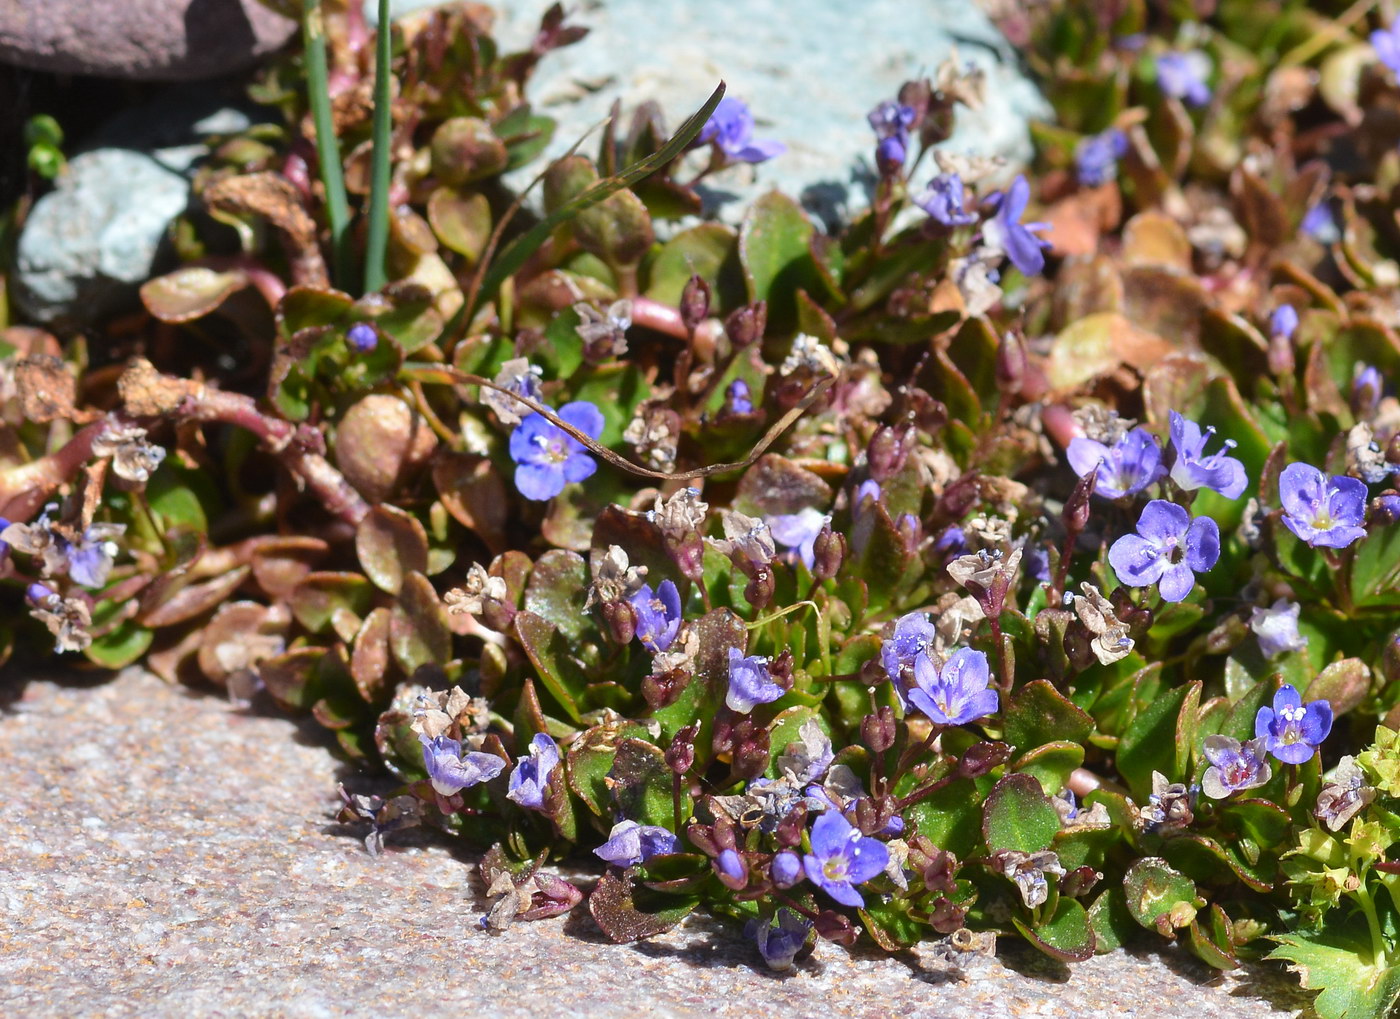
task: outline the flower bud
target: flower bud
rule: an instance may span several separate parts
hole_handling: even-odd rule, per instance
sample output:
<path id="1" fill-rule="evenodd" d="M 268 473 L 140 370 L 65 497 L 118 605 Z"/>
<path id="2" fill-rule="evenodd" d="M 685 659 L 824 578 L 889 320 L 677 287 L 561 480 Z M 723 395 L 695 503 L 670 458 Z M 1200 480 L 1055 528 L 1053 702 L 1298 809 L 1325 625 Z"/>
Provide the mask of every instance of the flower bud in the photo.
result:
<path id="1" fill-rule="evenodd" d="M 875 157 L 877 170 L 882 177 L 890 177 L 898 175 L 902 171 L 907 155 L 907 151 L 904 143 L 896 134 L 878 141 Z"/>
<path id="2" fill-rule="evenodd" d="M 1089 892 L 1104 876 L 1089 866 L 1082 866 L 1070 871 L 1060 880 L 1060 891 L 1062 896 L 1077 898 Z"/>
<path id="3" fill-rule="evenodd" d="M 767 768 L 770 761 L 770 743 L 768 729 L 755 724 L 751 718 L 745 717 L 744 721 L 735 727 L 736 736 L 732 759 L 732 770 L 735 777 L 745 779 L 758 778 Z"/>
<path id="4" fill-rule="evenodd" d="M 871 440 L 867 452 L 867 463 L 871 479 L 879 483 L 883 483 L 899 473 L 906 463 L 909 451 L 909 442 L 912 430 L 906 427 L 898 428 L 887 426 L 881 428 Z"/>
<path id="5" fill-rule="evenodd" d="M 903 513 L 895 523 L 896 529 L 901 538 L 905 548 L 911 554 L 916 553 L 923 539 L 923 529 L 921 521 L 911 513 Z"/>
<path id="6" fill-rule="evenodd" d="M 964 928 L 967 910 L 965 906 L 954 903 L 945 897 L 940 896 L 934 903 L 930 911 L 930 925 L 939 933 L 950 935 Z"/>
<path id="7" fill-rule="evenodd" d="M 761 610 L 771 602 L 775 592 L 775 578 L 770 568 L 766 566 L 756 568 L 744 591 L 745 598 L 754 609 Z"/>
<path id="8" fill-rule="evenodd" d="M 676 702 L 691 680 L 691 673 L 685 669 L 675 669 L 664 672 L 651 674 L 643 678 L 640 685 L 641 692 L 648 705 L 654 710 L 659 710 Z"/>
<path id="9" fill-rule="evenodd" d="M 1090 470 L 1077 482 L 1064 506 L 1062 517 L 1066 530 L 1071 534 L 1076 536 L 1081 533 L 1087 525 L 1091 512 L 1091 497 L 1097 481 L 1098 471 Z"/>
<path id="10" fill-rule="evenodd" d="M 801 845 L 803 835 L 805 831 L 808 812 L 805 804 L 800 803 L 791 809 L 778 824 L 775 834 L 779 845 L 786 847 L 796 847 Z"/>
<path id="11" fill-rule="evenodd" d="M 374 326 L 366 322 L 360 322 L 351 326 L 346 333 L 346 342 L 351 349 L 360 354 L 368 354 L 378 346 L 378 335 Z"/>
<path id="12" fill-rule="evenodd" d="M 686 834 L 688 841 L 697 849 L 708 856 L 714 857 L 718 855 L 721 849 L 716 840 L 711 826 L 699 824 L 692 824 L 687 827 Z"/>
<path id="13" fill-rule="evenodd" d="M 853 945 L 857 938 L 857 933 L 851 921 L 844 914 L 828 909 L 822 911 L 816 919 L 815 926 L 818 936 L 844 946 Z"/>
<path id="14" fill-rule="evenodd" d="M 787 889 L 797 884 L 803 878 L 803 866 L 800 857 L 792 851 L 786 850 L 775 854 L 770 869 L 770 876 L 775 886 L 780 889 Z"/>
<path id="15" fill-rule="evenodd" d="M 698 725 L 690 724 L 678 730 L 665 754 L 667 765 L 675 774 L 684 776 L 693 765 L 695 757 L 694 743 L 698 733 Z"/>
<path id="16" fill-rule="evenodd" d="M 687 282 L 682 293 L 679 306 L 681 320 L 688 332 L 694 332 L 709 313 L 711 301 L 711 289 L 705 280 L 696 273 Z"/>
<path id="17" fill-rule="evenodd" d="M 624 646 L 630 643 L 636 635 L 637 620 L 634 608 L 626 599 L 602 603 L 600 608 L 607 626 L 607 632 L 616 644 Z"/>
<path id="18" fill-rule="evenodd" d="M 770 676 L 772 680 L 785 691 L 792 689 L 793 679 L 794 656 L 790 650 L 785 649 L 774 658 L 769 667 Z"/>
<path id="19" fill-rule="evenodd" d="M 1351 408 L 1354 416 L 1360 419 L 1368 419 L 1374 415 L 1383 391 L 1383 380 L 1378 370 L 1372 365 L 1360 366 L 1353 384 L 1351 396 Z"/>
<path id="20" fill-rule="evenodd" d="M 1371 523 L 1381 525 L 1390 525 L 1400 520 L 1400 495 L 1390 492 L 1378 496 L 1372 503 Z"/>
<path id="21" fill-rule="evenodd" d="M 744 306 L 731 313 L 725 323 L 725 330 L 735 348 L 744 348 L 763 339 L 766 328 L 767 310 L 766 301 L 759 301 L 753 304 Z"/>
<path id="22" fill-rule="evenodd" d="M 860 728 L 862 742 L 872 752 L 877 754 L 884 753 L 893 745 L 897 735 L 897 723 L 891 706 L 883 705 L 875 712 L 863 717 Z"/>
<path id="23" fill-rule="evenodd" d="M 724 849 L 712 862 L 713 869 L 722 884 L 734 891 L 742 891 L 748 883 L 748 866 L 743 857 L 734 849 Z"/>
<path id="24" fill-rule="evenodd" d="M 957 763 L 956 772 L 961 778 L 977 778 L 1007 761 L 1011 753 L 1011 748 L 1003 742 L 995 742 L 981 741 L 968 748 Z"/>
<path id="25" fill-rule="evenodd" d="M 1293 377 L 1296 370 L 1296 362 L 1292 340 L 1288 336 L 1281 333 L 1274 333 L 1269 340 L 1267 359 L 1270 372 L 1278 378 Z"/>
<path id="26" fill-rule="evenodd" d="M 836 576 L 846 555 L 847 547 L 844 535 L 837 532 L 833 532 L 828 521 L 813 543 L 814 556 L 812 574 L 815 581 L 819 583 Z"/>
<path id="27" fill-rule="evenodd" d="M 1027 355 L 1020 337 L 1012 331 L 1007 331 L 999 341 L 996 358 L 996 378 L 1000 389 L 1006 392 L 1016 393 L 1020 392 L 1028 365 Z"/>
<path id="28" fill-rule="evenodd" d="M 711 827 L 713 841 L 718 851 L 733 850 L 737 847 L 737 839 L 733 822 L 727 817 L 721 815 Z"/>

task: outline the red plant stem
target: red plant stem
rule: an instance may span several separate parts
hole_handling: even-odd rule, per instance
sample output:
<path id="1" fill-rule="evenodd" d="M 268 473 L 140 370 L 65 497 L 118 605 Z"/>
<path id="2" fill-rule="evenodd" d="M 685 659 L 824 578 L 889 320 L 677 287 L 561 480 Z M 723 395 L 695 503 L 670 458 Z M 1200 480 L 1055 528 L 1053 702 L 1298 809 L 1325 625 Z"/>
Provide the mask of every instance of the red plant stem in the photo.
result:
<path id="1" fill-rule="evenodd" d="M 677 309 L 649 298 L 639 296 L 632 298 L 632 323 L 681 340 L 689 340 L 690 336 Z M 696 328 L 696 337 L 702 347 L 708 345 L 711 350 L 723 331 L 723 325 L 719 320 L 711 318 L 701 322 Z"/>
<path id="2" fill-rule="evenodd" d="M 104 416 L 81 430 L 57 451 L 41 458 L 0 473 L 0 514 L 10 520 L 27 521 L 35 515 L 49 496 L 61 485 L 71 479 L 91 457 L 93 445 L 106 426 L 108 419 Z"/>

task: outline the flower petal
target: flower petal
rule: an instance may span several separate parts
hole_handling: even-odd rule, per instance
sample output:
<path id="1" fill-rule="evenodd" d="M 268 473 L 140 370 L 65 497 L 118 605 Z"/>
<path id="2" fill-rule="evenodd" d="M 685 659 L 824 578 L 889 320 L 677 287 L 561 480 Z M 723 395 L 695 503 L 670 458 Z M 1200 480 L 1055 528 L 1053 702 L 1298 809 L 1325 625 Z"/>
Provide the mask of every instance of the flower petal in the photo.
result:
<path id="1" fill-rule="evenodd" d="M 1194 585 L 1195 579 L 1191 568 L 1183 562 L 1166 566 L 1159 583 L 1159 592 L 1164 601 L 1173 603 L 1182 601 L 1189 595 Z"/>
<path id="2" fill-rule="evenodd" d="M 1185 550 L 1184 561 L 1194 572 L 1207 572 L 1215 566 L 1220 556 L 1220 534 L 1218 524 L 1210 517 L 1198 517 L 1191 524 L 1185 536 Z"/>
<path id="3" fill-rule="evenodd" d="M 1158 546 L 1135 533 L 1118 538 L 1109 550 L 1109 561 L 1120 580 L 1132 587 L 1147 587 L 1157 582 L 1168 565 Z"/>
<path id="4" fill-rule="evenodd" d="M 516 468 L 515 479 L 516 487 L 525 498 L 536 501 L 548 500 L 561 492 L 565 483 L 564 472 L 559 464 L 542 464 L 522 463 Z"/>

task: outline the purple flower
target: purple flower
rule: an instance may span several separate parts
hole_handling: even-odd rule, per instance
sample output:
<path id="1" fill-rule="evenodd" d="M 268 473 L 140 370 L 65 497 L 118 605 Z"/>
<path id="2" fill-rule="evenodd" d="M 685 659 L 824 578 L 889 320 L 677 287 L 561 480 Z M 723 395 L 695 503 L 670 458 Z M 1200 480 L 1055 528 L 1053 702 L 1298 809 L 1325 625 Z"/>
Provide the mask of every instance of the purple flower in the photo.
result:
<path id="1" fill-rule="evenodd" d="M 1256 738 L 1263 740 L 1265 750 L 1283 763 L 1298 764 L 1306 762 L 1331 731 L 1333 713 L 1328 700 L 1315 700 L 1304 706 L 1297 690 L 1292 685 L 1283 685 L 1275 695 L 1272 706 L 1263 706 L 1258 710 L 1255 723 Z"/>
<path id="2" fill-rule="evenodd" d="M 1234 793 L 1264 785 L 1271 776 L 1271 767 L 1267 762 L 1263 740 L 1257 738 L 1244 743 L 1229 736 L 1213 734 L 1205 738 L 1203 752 L 1211 765 L 1202 777 L 1201 788 L 1205 795 L 1214 799 L 1223 799 Z"/>
<path id="3" fill-rule="evenodd" d="M 789 850 L 785 850 L 774 855 L 770 869 L 770 875 L 776 887 L 780 889 L 790 888 L 802 880 L 803 874 L 802 862 L 798 854 Z"/>
<path id="4" fill-rule="evenodd" d="M 712 863 L 716 874 L 725 886 L 737 891 L 742 889 L 748 884 L 748 868 L 744 859 L 735 849 L 723 849 Z"/>
<path id="5" fill-rule="evenodd" d="M 1372 506 L 1372 513 L 1371 522 L 1372 526 L 1393 524 L 1400 520 L 1400 495 L 1386 493 L 1376 498 Z"/>
<path id="6" fill-rule="evenodd" d="M 1084 437 L 1074 437 L 1067 449 L 1067 458 L 1071 466 L 1081 478 L 1091 471 L 1097 470 L 1096 494 L 1112 499 L 1134 495 L 1161 478 L 1167 472 L 1162 465 L 1162 451 L 1157 438 L 1139 426 L 1128 432 L 1110 448 L 1101 442 Z"/>
<path id="7" fill-rule="evenodd" d="M 886 100 L 868 114 L 867 119 L 878 140 L 876 156 L 877 166 L 882 174 L 896 173 L 903 165 L 907 154 L 909 131 L 917 114 L 913 108 Z"/>
<path id="8" fill-rule="evenodd" d="M 1035 222 L 1024 224 L 1020 222 L 1029 200 L 1030 190 L 1024 175 L 1017 175 L 1007 192 L 999 197 L 996 215 L 984 226 L 984 236 L 989 245 L 1005 253 L 1022 275 L 1033 276 L 1042 272 L 1045 262 L 1043 250 L 1050 245 L 1035 235 L 1037 231 L 1048 229 L 1050 224 Z"/>
<path id="9" fill-rule="evenodd" d="M 1380 61 L 1394 73 L 1400 75 L 1400 21 L 1396 21 L 1386 28 L 1374 31 L 1370 34 L 1370 41 Z"/>
<path id="10" fill-rule="evenodd" d="M 1351 394 L 1351 407 L 1354 415 L 1359 418 L 1368 418 L 1375 414 L 1384 390 L 1384 380 L 1378 369 L 1373 365 L 1357 364 Z"/>
<path id="11" fill-rule="evenodd" d="M 631 820 L 625 820 L 614 825 L 607 841 L 593 852 L 605 861 L 621 867 L 644 863 L 656 856 L 676 853 L 679 845 L 677 837 L 663 826 L 643 825 Z"/>
<path id="12" fill-rule="evenodd" d="M 1117 177 L 1117 161 L 1128 152 L 1128 139 L 1121 130 L 1111 128 L 1101 133 L 1082 139 L 1076 147 L 1075 158 L 1076 175 L 1081 185 L 1088 187 L 1097 187 Z"/>
<path id="13" fill-rule="evenodd" d="M 783 545 L 796 550 L 799 558 L 810 571 L 814 567 L 814 543 L 830 518 L 811 506 L 795 514 L 782 514 L 765 518 L 774 539 Z"/>
<path id="14" fill-rule="evenodd" d="M 1293 463 L 1284 468 L 1280 475 L 1279 482 L 1284 524 L 1300 539 L 1312 546 L 1344 548 L 1366 535 L 1363 524 L 1367 494 L 1366 486 L 1360 480 L 1345 476 L 1328 476 L 1313 466 L 1301 463 Z"/>
<path id="15" fill-rule="evenodd" d="M 378 334 L 374 326 L 365 322 L 360 322 L 353 325 L 347 330 L 346 337 L 347 344 L 358 353 L 366 354 L 374 350 L 378 343 Z"/>
<path id="16" fill-rule="evenodd" d="M 774 702 L 784 694 L 784 689 L 772 679 L 767 658 L 757 656 L 745 657 L 736 647 L 730 647 L 728 652 L 729 662 L 729 680 L 725 703 L 733 711 L 744 714 L 752 710 L 757 704 Z"/>
<path id="17" fill-rule="evenodd" d="M 869 500 L 878 503 L 882 496 L 881 488 L 878 482 L 872 479 L 867 479 L 858 486 L 853 501 L 853 505 L 858 508 L 862 506 Z"/>
<path id="18" fill-rule="evenodd" d="M 935 542 L 933 547 L 935 551 L 946 557 L 956 557 L 967 553 L 968 549 L 966 534 L 963 528 L 953 523 L 943 530 Z"/>
<path id="19" fill-rule="evenodd" d="M 756 140 L 752 137 L 754 125 L 753 116 L 747 104 L 738 98 L 725 97 L 719 103 L 699 135 L 698 144 L 714 144 L 728 161 L 755 163 L 763 162 L 786 151 L 786 145 L 773 140 Z"/>
<path id="20" fill-rule="evenodd" d="M 1203 449 L 1214 433 L 1213 426 L 1203 432 L 1199 425 L 1172 410 L 1169 414 L 1170 422 L 1170 438 L 1177 455 L 1171 471 L 1171 478 L 1185 491 L 1206 487 L 1230 499 L 1238 498 L 1244 491 L 1249 481 L 1241 461 L 1226 454 L 1237 445 L 1233 440 L 1225 440 L 1222 449 L 1215 454 L 1205 455 Z"/>
<path id="21" fill-rule="evenodd" d="M 977 216 L 965 210 L 964 184 L 956 173 L 946 173 L 933 177 L 926 189 L 914 202 L 933 219 L 949 228 L 969 225 L 977 221 Z"/>
<path id="22" fill-rule="evenodd" d="M 915 688 L 908 692 L 909 703 L 935 723 L 950 726 L 962 725 L 995 712 L 999 705 L 997 692 L 989 688 L 990 676 L 987 658 L 983 652 L 961 647 L 939 668 L 931 654 L 921 652 L 914 661 Z"/>
<path id="23" fill-rule="evenodd" d="M 876 150 L 876 164 L 878 169 L 882 174 L 889 175 L 895 174 L 902 168 L 907 156 L 906 142 L 901 138 L 893 136 L 879 141 Z"/>
<path id="24" fill-rule="evenodd" d="M 425 767 L 433 788 L 442 796 L 453 796 L 461 790 L 495 778 L 505 769 L 506 762 L 496 755 L 479 752 L 469 752 L 463 757 L 460 742 L 443 735 L 432 738 L 420 733 L 419 738 L 423 748 Z"/>
<path id="25" fill-rule="evenodd" d="M 1302 650 L 1307 646 L 1307 638 L 1300 635 L 1298 628 L 1300 604 L 1280 598 L 1267 608 L 1255 607 L 1249 621 L 1249 626 L 1258 639 L 1260 648 L 1265 658 L 1272 658 L 1283 653 Z"/>
<path id="26" fill-rule="evenodd" d="M 544 796 L 546 787 L 553 772 L 561 760 L 557 745 L 546 733 L 537 733 L 533 738 L 528 749 L 528 754 L 519 759 L 509 779 L 507 798 L 526 808 L 539 810 L 544 808 Z"/>
<path id="27" fill-rule="evenodd" d="M 515 476 L 516 487 L 527 499 L 542 501 L 558 495 L 567 483 L 580 482 L 594 474 L 598 466 L 581 443 L 562 429 L 538 414 L 530 414 L 524 418 L 512 433 L 509 443 L 509 454 L 518 465 Z M 604 418 L 596 406 L 588 401 L 575 401 L 562 406 L 557 413 L 560 418 L 596 440 L 604 428 Z"/>
<path id="28" fill-rule="evenodd" d="M 892 636 L 884 642 L 881 648 L 881 660 L 903 708 L 908 709 L 907 690 L 916 658 L 934 646 L 936 630 L 926 613 L 912 612 L 899 618 L 896 622 Z"/>
<path id="29" fill-rule="evenodd" d="M 754 409 L 748 384 L 742 379 L 734 379 L 726 389 L 726 399 L 725 412 L 732 414 L 751 414 Z"/>
<path id="30" fill-rule="evenodd" d="M 1220 534 L 1218 525 L 1210 517 L 1199 517 L 1193 521 L 1185 508 L 1163 500 L 1151 500 L 1144 509 L 1137 524 L 1137 533 L 1121 536 L 1109 549 L 1109 560 L 1120 580 L 1131 587 L 1145 587 L 1157 584 L 1162 598 L 1169 602 L 1179 602 L 1189 594 L 1194 584 L 1194 573 L 1209 571 L 1217 563 L 1220 552 Z"/>
<path id="31" fill-rule="evenodd" d="M 796 956 L 804 947 L 814 923 L 785 907 L 781 907 L 777 911 L 772 923 L 766 918 L 749 921 L 745 928 L 746 934 L 755 938 L 758 948 L 767 965 L 774 971 L 782 972 L 792 968 Z"/>
<path id="32" fill-rule="evenodd" d="M 653 654 L 668 651 L 676 636 L 682 619 L 682 613 L 679 594 L 673 580 L 665 579 L 654 591 L 650 584 L 645 584 L 629 598 L 636 617 L 635 637 Z"/>
<path id="33" fill-rule="evenodd" d="M 1321 201 L 1310 208 L 1304 216 L 1299 225 L 1300 231 L 1322 244 L 1330 244 L 1340 239 L 1340 231 L 1330 209 L 1325 201 Z"/>
<path id="34" fill-rule="evenodd" d="M 1180 99 L 1192 106 L 1202 106 L 1210 101 L 1211 91 L 1206 81 L 1211 69 L 1209 58 L 1199 50 L 1186 53 L 1172 52 L 1164 53 L 1157 58 L 1156 65 L 1158 86 L 1165 95 Z"/>
<path id="35" fill-rule="evenodd" d="M 837 811 L 829 810 L 818 818 L 811 831 L 812 852 L 804 856 L 804 867 L 807 878 L 838 902 L 846 906 L 863 907 L 865 901 L 855 886 L 871 879 L 883 872 L 888 862 L 888 850 L 882 842 L 865 836 Z"/>
<path id="36" fill-rule="evenodd" d="M 1297 312 L 1291 305 L 1285 304 L 1275 309 L 1270 318 L 1270 329 L 1271 335 L 1280 336 L 1286 339 L 1291 339 L 1299 324 L 1299 317 Z"/>

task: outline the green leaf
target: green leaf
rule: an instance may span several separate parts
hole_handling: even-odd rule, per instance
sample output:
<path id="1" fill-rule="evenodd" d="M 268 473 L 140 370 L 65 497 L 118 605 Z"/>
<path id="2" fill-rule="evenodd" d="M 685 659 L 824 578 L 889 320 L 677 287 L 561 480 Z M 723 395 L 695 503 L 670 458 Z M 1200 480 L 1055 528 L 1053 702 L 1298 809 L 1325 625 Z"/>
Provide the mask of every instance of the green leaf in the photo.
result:
<path id="1" fill-rule="evenodd" d="M 643 824 L 673 827 L 675 822 L 673 804 L 673 777 L 661 749 L 643 739 L 627 737 L 618 744 L 610 772 L 608 785 L 617 808 L 623 816 Z M 689 798 L 682 796 L 682 817 L 689 817 Z"/>
<path id="2" fill-rule="evenodd" d="M 1198 710 L 1202 683 L 1194 681 L 1159 696 L 1141 708 L 1120 740 L 1117 755 L 1117 765 L 1135 797 L 1142 801 L 1151 791 L 1151 776 L 1154 771 L 1160 772 L 1173 782 L 1184 779 L 1199 719 Z"/>
<path id="3" fill-rule="evenodd" d="M 1055 741 L 1083 742 L 1094 731 L 1094 720 L 1090 715 L 1073 704 L 1047 680 L 1036 680 L 1018 689 L 1013 695 L 1005 713 L 1004 741 L 1024 751 Z"/>
<path id="4" fill-rule="evenodd" d="M 904 816 L 917 834 L 927 837 L 938 847 L 952 853 L 960 859 L 964 859 L 980 851 L 979 839 L 982 805 L 979 789 L 972 780 L 962 779 L 949 784 L 907 809 Z M 898 792 L 905 794 L 911 790 L 897 787 Z"/>
<path id="5" fill-rule="evenodd" d="M 1127 907 L 1124 890 L 1120 884 L 1108 888 L 1096 898 L 1089 910 L 1090 921 L 1096 937 L 1096 952 L 1101 953 L 1112 951 L 1127 945 L 1138 929 Z"/>
<path id="6" fill-rule="evenodd" d="M 1397 589 L 1400 578 L 1400 524 L 1392 523 L 1371 531 L 1357 548 L 1352 564 L 1351 587 L 1353 602 L 1357 607 L 1400 604 L 1400 594 Z"/>
<path id="7" fill-rule="evenodd" d="M 769 322 L 776 331 L 787 331 L 795 324 L 797 315 L 797 291 L 802 289 L 812 293 L 821 292 L 823 285 L 809 245 L 816 228 L 796 201 L 775 190 L 762 195 L 750 207 L 741 224 L 739 235 L 739 254 L 750 302 L 768 301 Z"/>
<path id="8" fill-rule="evenodd" d="M 1135 861 L 1126 874 L 1123 883 L 1128 910 L 1136 921 L 1146 929 L 1166 933 L 1158 927 L 1158 917 L 1164 918 L 1164 925 L 1168 927 L 1183 926 L 1195 917 L 1196 887 L 1190 879 L 1177 871 L 1161 858 L 1147 857 Z"/>
<path id="9" fill-rule="evenodd" d="M 1218 904 L 1212 904 L 1208 910 L 1193 920 L 1189 928 L 1190 943 L 1195 954 L 1210 965 L 1220 970 L 1230 970 L 1239 966 L 1231 936 L 1231 925 L 1228 917 Z"/>
<path id="10" fill-rule="evenodd" d="M 405 574 L 412 572 L 426 573 L 428 566 L 428 538 L 424 528 L 417 518 L 393 506 L 381 505 L 371 508 L 356 529 L 355 540 L 357 556 L 366 575 L 375 586 L 389 594 L 399 594 Z"/>
<path id="11" fill-rule="evenodd" d="M 982 829 L 988 852 L 1006 848 L 1031 853 L 1048 848 L 1060 827 L 1060 817 L 1036 778 L 1026 774 L 1012 774 L 1001 779 L 988 796 L 983 809 Z"/>
<path id="12" fill-rule="evenodd" d="M 587 684 L 586 678 L 578 664 L 570 655 L 571 641 L 546 619 L 529 611 L 521 611 L 515 616 L 514 623 L 517 637 L 529 657 L 545 687 L 573 722 L 582 722 L 582 713 L 578 705 L 578 698 L 582 697 Z"/>
<path id="13" fill-rule="evenodd" d="M 1033 928 L 1017 917 L 1012 917 L 1012 923 L 1032 945 L 1051 957 L 1065 962 L 1086 960 L 1094 954 L 1097 940 L 1088 912 L 1080 902 L 1073 898 L 1061 897 L 1053 916 Z"/>
<path id="14" fill-rule="evenodd" d="M 427 664 L 446 665 L 451 656 L 451 631 L 448 625 L 445 611 L 430 581 L 421 572 L 410 572 L 404 576 L 398 600 L 391 611 L 390 626 L 390 648 L 403 671 L 410 676 L 421 666 Z"/>
<path id="15" fill-rule="evenodd" d="M 911 915 L 912 904 L 908 898 L 895 897 L 885 902 L 880 902 L 871 897 L 864 908 L 858 911 L 867 931 L 878 945 L 886 951 L 897 951 L 914 945 L 930 933 L 929 925 Z"/>
<path id="16" fill-rule="evenodd" d="M 1313 1006 L 1323 1019 L 1371 1019 L 1389 1015 L 1400 998 L 1400 966 L 1382 967 L 1372 962 L 1372 946 L 1366 922 L 1358 913 L 1344 921 L 1334 921 L 1319 931 L 1298 931 L 1270 937 L 1280 944 L 1266 958 L 1286 961 L 1306 989 L 1321 990 Z"/>
<path id="17" fill-rule="evenodd" d="M 587 566 L 582 556 L 572 551 L 556 549 L 545 553 L 536 562 L 525 591 L 523 607 L 548 623 L 572 641 L 578 641 L 591 627 L 591 622 L 583 607 L 587 585 Z"/>
<path id="18" fill-rule="evenodd" d="M 678 233 L 663 245 L 649 263 L 646 296 L 672 307 L 678 306 L 684 289 L 691 277 L 698 274 L 711 288 L 712 302 L 719 311 L 731 310 L 743 302 L 747 292 L 738 259 L 737 235 L 731 227 L 719 223 L 707 222 Z"/>
<path id="19" fill-rule="evenodd" d="M 119 669 L 131 664 L 140 658 L 150 646 L 154 638 L 154 632 L 128 619 L 103 636 L 95 638 L 84 651 L 85 656 L 94 663 L 108 669 Z"/>
<path id="20" fill-rule="evenodd" d="M 1080 743 L 1065 741 L 1053 741 L 1035 748 L 1019 756 L 1010 767 L 1012 771 L 1033 776 L 1045 790 L 1056 793 L 1063 789 L 1071 773 L 1084 763 L 1084 748 Z"/>

